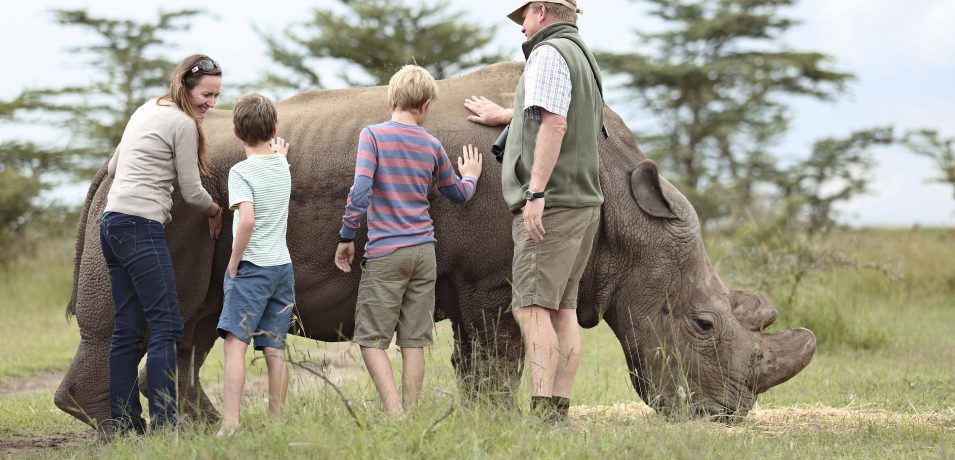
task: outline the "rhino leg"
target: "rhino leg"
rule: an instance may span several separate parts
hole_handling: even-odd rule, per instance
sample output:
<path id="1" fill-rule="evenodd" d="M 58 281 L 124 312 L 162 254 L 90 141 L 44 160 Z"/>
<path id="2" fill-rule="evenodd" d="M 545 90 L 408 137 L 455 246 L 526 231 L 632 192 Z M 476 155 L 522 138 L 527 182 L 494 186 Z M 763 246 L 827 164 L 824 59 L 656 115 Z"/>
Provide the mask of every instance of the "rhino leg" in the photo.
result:
<path id="1" fill-rule="evenodd" d="M 179 402 L 180 417 L 201 423 L 214 424 L 220 420 L 220 415 L 202 387 L 199 375 L 202 366 L 214 344 L 217 337 L 214 331 L 218 321 L 218 311 L 214 315 L 210 315 L 197 322 L 194 328 L 186 327 L 185 336 L 180 342 L 177 354 L 178 390 L 177 398 Z M 142 395 L 147 396 L 147 378 L 146 369 L 142 368 L 139 375 L 139 390 Z"/>
<path id="2" fill-rule="evenodd" d="M 86 201 L 78 223 L 74 260 L 73 288 L 66 316 L 75 318 L 80 331 L 81 340 L 69 369 L 55 393 L 54 402 L 58 408 L 95 428 L 102 427 L 110 417 L 108 379 L 108 352 L 114 324 L 114 310 L 108 274 L 100 244 L 99 225 L 109 183 L 104 162 L 89 188 Z"/>
<path id="3" fill-rule="evenodd" d="M 197 323 L 192 336 L 192 346 L 180 348 L 178 361 L 179 373 L 180 404 L 184 411 L 191 419 L 210 424 L 218 423 L 220 414 L 210 400 L 202 387 L 199 377 L 199 372 L 215 342 L 217 337 L 215 330 L 219 317 L 218 311 L 214 314 L 207 316 Z"/>
<path id="4" fill-rule="evenodd" d="M 81 341 L 71 366 L 61 382 L 54 396 L 54 403 L 58 408 L 95 428 L 104 426 L 104 422 L 109 419 L 110 413 L 108 401 L 108 365 L 107 361 L 109 345 L 108 338 L 100 340 L 84 337 Z"/>
<path id="5" fill-rule="evenodd" d="M 510 301 L 510 290 L 500 289 L 489 292 L 475 289 L 474 295 L 466 292 L 460 296 L 460 310 L 458 315 L 451 315 L 455 338 L 452 363 L 456 369 L 463 392 L 469 400 L 488 400 L 495 403 L 511 404 L 514 392 L 519 385 L 523 364 L 523 351 L 519 329 L 511 314 L 506 308 Z M 499 305 L 499 308 L 487 308 L 487 305 Z"/>
<path id="6" fill-rule="evenodd" d="M 81 338 L 76 354 L 54 397 L 54 403 L 58 408 L 95 428 L 103 426 L 110 416 L 108 359 L 110 343 L 114 326 L 114 309 L 107 270 L 99 243 L 98 210 L 90 213 L 91 222 L 85 226 L 85 233 L 78 236 L 84 246 L 78 251 L 75 278 L 84 278 L 86 282 L 76 284 L 68 312 L 75 315 Z"/>

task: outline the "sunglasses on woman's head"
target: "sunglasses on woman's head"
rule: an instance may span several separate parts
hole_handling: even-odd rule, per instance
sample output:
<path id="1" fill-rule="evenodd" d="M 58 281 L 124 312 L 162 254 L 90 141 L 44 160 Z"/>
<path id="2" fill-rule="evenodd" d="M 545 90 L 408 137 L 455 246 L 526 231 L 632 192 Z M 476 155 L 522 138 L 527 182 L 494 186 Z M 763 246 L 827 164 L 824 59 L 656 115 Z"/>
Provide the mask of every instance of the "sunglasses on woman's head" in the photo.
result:
<path id="1" fill-rule="evenodd" d="M 214 61 L 209 59 L 205 59 L 198 62 L 196 66 L 192 67 L 190 71 L 190 75 L 194 74 L 197 72 L 201 71 L 206 74 L 215 70 L 219 70 L 219 65 Z"/>

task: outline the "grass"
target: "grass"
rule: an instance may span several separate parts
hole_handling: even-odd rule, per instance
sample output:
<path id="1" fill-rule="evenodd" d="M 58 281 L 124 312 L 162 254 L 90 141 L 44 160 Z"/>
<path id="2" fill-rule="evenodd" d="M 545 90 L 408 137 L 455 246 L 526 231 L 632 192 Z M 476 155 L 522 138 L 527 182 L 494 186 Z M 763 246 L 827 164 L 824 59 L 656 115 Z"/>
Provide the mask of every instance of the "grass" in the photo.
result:
<path id="1" fill-rule="evenodd" d="M 0 343 L 5 356 L 0 361 L 0 387 L 15 379 L 29 377 L 45 372 L 65 370 L 72 359 L 78 343 L 79 331 L 75 321 L 68 321 L 65 314 L 72 287 L 72 271 L 73 241 L 61 237 L 40 246 L 34 257 L 21 259 L 7 268 L 0 278 Z"/>
<path id="2" fill-rule="evenodd" d="M 0 399 L 0 442 L 17 437 L 30 437 L 53 433 L 84 433 L 89 430 L 88 426 L 67 415 L 54 406 L 52 402 L 52 391 L 46 390 L 41 390 L 5 396 Z"/>
<path id="3" fill-rule="evenodd" d="M 714 239 L 709 242 L 710 254 L 727 284 L 742 289 L 760 289 L 760 285 L 769 285 L 763 289 L 781 313 L 774 330 L 792 327 L 806 327 L 815 332 L 820 351 L 833 351 L 840 348 L 870 350 L 898 346 L 918 334 L 898 334 L 893 325 L 914 315 L 931 314 L 933 309 L 955 306 L 955 269 L 950 259 L 955 255 L 955 229 L 886 230 L 873 229 L 862 231 L 837 232 L 822 240 L 812 242 L 809 250 L 791 242 L 792 236 L 782 236 L 782 240 L 763 248 L 725 239 Z M 797 295 L 790 301 L 788 293 L 795 283 Z M 763 267 L 757 263 L 771 259 L 774 267 Z M 799 282 L 791 279 L 801 272 L 805 274 Z"/>
<path id="4" fill-rule="evenodd" d="M 249 355 L 249 382 L 243 408 L 243 430 L 231 440 L 213 438 L 213 427 L 190 426 L 178 432 L 123 439 L 108 445 L 98 445 L 85 438 L 88 428 L 53 407 L 50 385 L 11 392 L 14 385 L 67 369 L 78 342 L 78 328 L 63 315 L 70 288 L 72 242 L 55 239 L 29 260 L 17 262 L 0 283 L 0 342 L 8 352 L 0 364 L 0 451 L 20 457 L 217 458 L 255 457 L 456 458 L 566 457 L 657 458 L 873 457 L 942 458 L 955 456 L 955 336 L 949 332 L 955 318 L 955 269 L 950 262 L 955 254 L 952 229 L 850 231 L 836 234 L 826 243 L 854 261 L 854 266 L 837 266 L 816 270 L 801 282 L 796 299 L 786 306 L 777 301 L 781 326 L 808 326 L 820 337 L 818 353 L 809 367 L 790 381 L 760 396 L 758 410 L 734 427 L 706 422 L 668 422 L 648 412 L 631 389 L 620 347 L 605 324 L 583 332 L 584 354 L 575 390 L 572 426 L 557 429 L 533 424 L 516 413 L 482 405 L 462 404 L 450 363 L 451 335 L 446 322 L 438 327 L 435 346 L 429 349 L 422 405 L 416 416 L 398 422 L 380 419 L 376 394 L 355 350 L 346 344 L 326 344 L 297 338 L 292 341 L 296 358 L 324 359 L 366 428 L 358 428 L 332 389 L 296 371 L 285 420 L 268 422 L 262 380 L 265 364 Z M 733 255 L 732 242 L 710 242 L 711 254 L 728 284 L 740 287 L 751 274 L 727 262 Z M 217 405 L 222 373 L 221 345 L 217 344 L 202 371 L 202 379 Z M 23 447 L 25 438 L 54 438 L 64 436 L 72 441 L 59 449 Z M 866 267 L 872 264 L 888 269 L 892 276 Z M 771 300 L 779 299 L 783 288 L 769 292 Z M 521 403 L 526 406 L 527 390 L 520 391 Z"/>
<path id="5" fill-rule="evenodd" d="M 109 445 L 79 445 L 68 451 L 46 452 L 48 456 L 84 458 L 243 458 L 257 456 L 272 458 L 300 457 L 317 458 L 633 458 L 775 458 L 786 456 L 817 458 L 844 457 L 870 457 L 875 454 L 891 457 L 944 457 L 955 438 L 949 428 L 906 422 L 887 424 L 863 420 L 842 421 L 797 429 L 782 427 L 782 432 L 748 424 L 731 428 L 704 422 L 673 424 L 651 416 L 607 416 L 603 423 L 593 427 L 555 429 L 529 424 L 508 412 L 495 411 L 487 407 L 461 407 L 449 399 L 427 398 L 418 417 L 399 421 L 374 421 L 365 429 L 357 428 L 334 397 L 326 391 L 294 396 L 290 401 L 291 412 L 283 423 L 267 423 L 261 405 L 245 413 L 243 432 L 230 440 L 215 439 L 212 428 L 190 428 L 177 433 L 166 433 L 140 438 L 123 438 Z M 447 417 L 434 423 L 451 408 L 455 409 Z"/>

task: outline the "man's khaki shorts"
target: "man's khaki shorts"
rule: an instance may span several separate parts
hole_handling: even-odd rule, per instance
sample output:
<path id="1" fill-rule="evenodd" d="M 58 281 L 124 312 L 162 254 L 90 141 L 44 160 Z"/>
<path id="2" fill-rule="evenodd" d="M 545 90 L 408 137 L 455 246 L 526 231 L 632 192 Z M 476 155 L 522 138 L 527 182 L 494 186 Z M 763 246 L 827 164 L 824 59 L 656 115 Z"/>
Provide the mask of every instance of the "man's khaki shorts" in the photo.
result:
<path id="1" fill-rule="evenodd" d="M 364 260 L 361 264 L 362 274 L 358 293 L 353 342 L 366 347 L 387 349 L 397 330 L 397 345 L 401 347 L 418 348 L 432 345 L 433 316 L 435 301 L 436 264 L 434 243 L 427 243 L 416 246 L 401 248 L 388 255 Z"/>
<path id="2" fill-rule="evenodd" d="M 523 213 L 517 213 L 512 222 L 512 236 L 514 243 L 514 255 L 512 269 L 512 308 L 520 308 L 535 305 L 550 309 L 573 309 L 577 308 L 578 285 L 588 262 L 599 222 L 600 206 L 583 208 L 548 208 L 544 210 L 542 221 L 545 232 L 543 243 L 535 243 L 524 228 Z"/>

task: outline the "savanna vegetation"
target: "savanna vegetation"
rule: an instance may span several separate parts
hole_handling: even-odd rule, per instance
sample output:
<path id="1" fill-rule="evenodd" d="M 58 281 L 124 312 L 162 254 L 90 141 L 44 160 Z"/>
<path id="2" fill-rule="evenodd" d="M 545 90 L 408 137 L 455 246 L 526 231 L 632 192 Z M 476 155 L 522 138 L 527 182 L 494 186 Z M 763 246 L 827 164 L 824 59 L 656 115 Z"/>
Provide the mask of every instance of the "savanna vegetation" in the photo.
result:
<path id="1" fill-rule="evenodd" d="M 569 425 L 558 427 L 538 425 L 513 410 L 462 401 L 450 363 L 451 335 L 446 323 L 439 324 L 435 347 L 429 350 L 422 405 L 414 416 L 395 422 L 382 418 L 374 387 L 361 365 L 359 353 L 349 344 L 328 344 L 297 338 L 289 351 L 296 365 L 285 419 L 267 421 L 263 362 L 248 354 L 250 374 L 244 401 L 243 430 L 232 440 L 215 439 L 213 427 L 189 424 L 179 432 L 123 439 L 108 445 L 97 444 L 90 428 L 53 407 L 53 393 L 80 339 L 77 326 L 63 315 L 71 288 L 70 239 L 64 236 L 47 242 L 36 256 L 17 261 L 2 279 L 0 340 L 6 353 L 0 364 L 0 445 L 6 453 L 44 457 L 176 457 L 189 458 L 288 457 L 428 458 L 529 456 L 535 458 L 572 457 L 726 458 L 805 457 L 944 457 L 952 455 L 955 436 L 955 337 L 948 332 L 955 319 L 955 270 L 948 261 L 954 254 L 951 229 L 837 231 L 827 241 L 826 256 L 810 262 L 797 252 L 772 262 L 786 269 L 767 271 L 746 241 L 710 239 L 710 253 L 723 276 L 738 286 L 756 287 L 772 278 L 768 292 L 780 311 L 779 327 L 806 326 L 816 333 L 820 346 L 812 363 L 795 378 L 761 396 L 757 408 L 749 416 L 733 424 L 662 419 L 641 402 L 630 385 L 620 346 L 605 324 L 584 332 L 584 354 Z M 222 347 L 216 346 L 201 375 L 215 403 L 221 395 Z M 335 387 L 316 377 L 312 371 L 322 372 Z M 352 416 L 336 388 L 354 412 Z"/>

